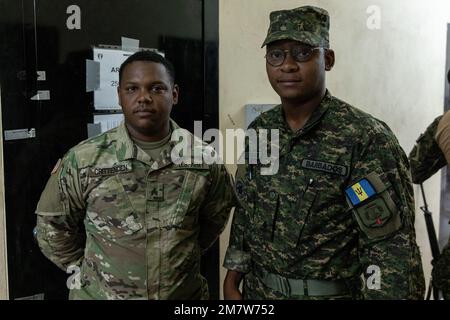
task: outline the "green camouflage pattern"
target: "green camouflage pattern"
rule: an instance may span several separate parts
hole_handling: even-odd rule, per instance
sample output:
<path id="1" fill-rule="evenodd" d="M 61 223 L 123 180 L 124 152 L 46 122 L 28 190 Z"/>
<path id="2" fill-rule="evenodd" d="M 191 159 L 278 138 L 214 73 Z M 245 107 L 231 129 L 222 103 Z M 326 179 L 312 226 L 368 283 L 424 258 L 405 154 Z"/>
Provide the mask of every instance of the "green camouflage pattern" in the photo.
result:
<path id="1" fill-rule="evenodd" d="M 442 291 L 443 296 L 445 300 L 450 300 L 450 241 L 444 248 L 441 254 L 437 260 L 433 262 L 432 279 L 433 283 L 436 287 Z"/>
<path id="2" fill-rule="evenodd" d="M 413 183 L 420 184 L 429 178 L 447 164 L 445 157 L 435 139 L 437 128 L 442 115 L 436 118 L 419 137 L 410 153 L 409 158 L 411 169 L 411 174 Z"/>
<path id="3" fill-rule="evenodd" d="M 263 43 L 262 47 L 274 41 L 287 39 L 299 41 L 300 42 L 315 47 L 320 47 L 329 48 L 329 34 L 330 20 L 328 12 L 325 10 L 317 7 L 309 6 L 305 6 L 294 9 L 274 11 L 270 13 L 270 24 L 266 38 Z"/>
<path id="4" fill-rule="evenodd" d="M 171 159 L 170 152 L 177 142 L 169 142 L 162 151 L 159 158 L 153 160 L 130 139 L 125 125 L 123 122 L 119 127 L 85 141 L 70 150 L 63 159 L 59 169 L 50 178 L 37 207 L 37 239 L 42 252 L 59 267 L 65 270 L 71 265 L 79 266 L 80 287 L 71 289 L 70 299 L 208 299 L 208 289 L 206 281 L 200 273 L 200 258 L 202 253 L 213 244 L 225 227 L 234 201 L 231 177 L 223 165 L 208 165 L 192 157 L 192 165 L 174 164 Z M 180 128 L 171 120 L 172 131 Z M 186 135 L 194 136 L 184 130 Z"/>
<path id="5" fill-rule="evenodd" d="M 284 295 L 271 289 L 258 279 L 259 270 L 294 279 L 323 280 L 345 280 L 353 298 L 360 299 L 423 299 L 425 286 L 420 253 L 416 241 L 414 226 L 414 196 L 407 158 L 394 135 L 386 124 L 359 110 L 335 98 L 327 91 L 326 96 L 302 129 L 295 133 L 289 128 L 284 118 L 282 106 L 278 106 L 260 115 L 249 127 L 258 131 L 262 129 L 279 129 L 280 142 L 279 171 L 274 175 L 260 175 L 260 165 L 239 165 L 236 175 L 236 194 L 240 204 L 234 213 L 229 245 L 224 262 L 224 267 L 245 274 L 244 297 L 252 299 L 300 299 L 305 297 Z M 374 238 L 369 238 L 358 225 L 353 210 L 347 205 L 344 189 L 372 173 L 379 176 L 397 207 L 401 220 L 401 225 L 393 231 Z M 365 272 L 370 265 L 378 266 L 381 273 L 379 290 L 370 289 L 364 284 L 371 279 Z M 305 166 L 306 161 L 313 163 L 327 163 L 329 166 Z M 350 298 L 345 296 L 327 298 Z"/>

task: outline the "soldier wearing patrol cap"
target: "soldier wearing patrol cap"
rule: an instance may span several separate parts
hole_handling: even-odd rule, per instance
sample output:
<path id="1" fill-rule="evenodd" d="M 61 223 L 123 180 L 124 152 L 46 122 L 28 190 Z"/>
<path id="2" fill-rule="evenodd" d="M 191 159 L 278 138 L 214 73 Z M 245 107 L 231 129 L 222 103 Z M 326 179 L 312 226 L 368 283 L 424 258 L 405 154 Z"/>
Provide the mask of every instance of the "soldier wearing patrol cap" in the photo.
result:
<path id="1" fill-rule="evenodd" d="M 174 81 L 174 72 L 172 64 L 158 53 L 143 51 L 132 55 L 120 66 L 118 95 L 125 119 L 118 127 L 82 142 L 71 149 L 55 167 L 37 206 L 37 239 L 42 252 L 55 264 L 72 275 L 68 281 L 71 299 L 208 299 L 208 287 L 205 279 L 200 273 L 200 256 L 217 238 L 225 226 L 234 200 L 231 178 L 223 165 L 206 163 L 201 155 L 209 147 L 196 140 L 192 134 L 178 126 L 170 117 L 172 106 L 177 104 L 179 88 Z M 187 143 L 186 150 L 193 146 L 198 149 L 183 158 L 173 157 L 172 152 L 181 139 Z"/>
<path id="2" fill-rule="evenodd" d="M 333 68 L 335 57 L 329 45 L 329 14 L 321 8 L 305 6 L 300 8 L 272 12 L 267 36 L 263 43 L 266 48 L 266 69 L 270 83 L 281 99 L 281 104 L 262 114 L 249 127 L 256 130 L 279 129 L 279 170 L 270 175 L 261 174 L 262 164 L 241 164 L 236 174 L 236 194 L 240 204 L 234 215 L 229 245 L 223 265 L 228 270 L 224 285 L 224 297 L 228 299 L 424 299 L 424 280 L 419 249 L 416 243 L 414 227 L 414 199 L 407 159 L 395 136 L 386 124 L 336 98 L 325 87 L 325 73 Z M 243 278 L 243 293 L 238 289 Z"/>
<path id="3" fill-rule="evenodd" d="M 420 135 L 410 153 L 409 157 L 411 168 L 412 179 L 414 183 L 421 184 L 450 162 L 450 112 L 448 111 L 437 117 L 427 128 L 424 133 Z M 442 292 L 444 299 L 450 300 L 450 238 L 449 243 L 444 247 L 439 257 L 433 260 L 432 281 L 434 286 Z M 447 80 L 450 85 L 450 69 L 447 74 Z"/>

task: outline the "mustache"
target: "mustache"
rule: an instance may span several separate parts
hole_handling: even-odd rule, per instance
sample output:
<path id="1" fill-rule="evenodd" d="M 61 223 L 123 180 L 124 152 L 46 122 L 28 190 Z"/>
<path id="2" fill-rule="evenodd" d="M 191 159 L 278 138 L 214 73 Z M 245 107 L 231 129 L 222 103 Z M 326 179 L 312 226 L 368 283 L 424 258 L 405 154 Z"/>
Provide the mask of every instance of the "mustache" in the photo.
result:
<path id="1" fill-rule="evenodd" d="M 133 113 L 144 112 L 156 113 L 156 109 L 155 111 L 154 109 L 147 106 L 136 106 L 138 107 L 134 108 Z"/>

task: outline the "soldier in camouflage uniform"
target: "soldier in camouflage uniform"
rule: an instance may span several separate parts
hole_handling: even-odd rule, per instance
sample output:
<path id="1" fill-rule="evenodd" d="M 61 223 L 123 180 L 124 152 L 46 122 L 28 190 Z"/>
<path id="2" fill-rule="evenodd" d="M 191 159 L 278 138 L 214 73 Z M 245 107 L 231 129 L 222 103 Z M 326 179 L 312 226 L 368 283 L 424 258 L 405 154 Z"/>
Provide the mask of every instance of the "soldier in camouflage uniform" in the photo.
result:
<path id="1" fill-rule="evenodd" d="M 412 181 L 417 184 L 421 184 L 439 170 L 450 162 L 450 113 L 448 110 L 445 114 L 437 117 L 418 138 L 415 145 L 410 153 L 409 158 L 411 165 Z M 450 300 L 450 238 L 449 243 L 445 246 L 440 255 L 437 259 L 432 261 L 433 266 L 432 275 L 433 286 L 442 291 L 444 299 Z M 447 75 L 448 82 L 450 85 L 450 69 Z"/>
<path id="2" fill-rule="evenodd" d="M 334 53 L 329 48 L 329 15 L 324 9 L 307 6 L 289 10 L 275 11 L 270 14 L 270 27 L 263 45 L 267 45 L 266 67 L 270 83 L 281 99 L 281 104 L 259 116 L 249 127 L 256 130 L 279 129 L 279 171 L 272 175 L 261 175 L 262 164 L 247 164 L 239 166 L 236 175 L 236 193 L 240 203 L 234 215 L 229 245 L 223 265 L 228 270 L 224 285 L 224 297 L 228 299 L 424 299 L 424 279 L 419 249 L 416 243 L 414 224 L 414 200 L 408 161 L 395 136 L 386 124 L 332 96 L 325 86 L 325 71 L 330 71 L 334 64 Z M 237 287 L 244 278 L 243 294 Z"/>
<path id="3" fill-rule="evenodd" d="M 126 120 L 118 127 L 82 142 L 70 150 L 54 169 L 37 206 L 37 237 L 42 252 L 60 268 L 75 273 L 68 283 L 71 287 L 70 299 L 208 299 L 207 283 L 200 273 L 200 256 L 217 238 L 224 228 L 234 202 L 232 185 L 230 177 L 222 165 L 205 163 L 197 152 L 182 155 L 185 162 L 175 161 L 171 151 L 183 138 L 187 144 L 193 136 L 169 118 L 171 109 L 178 99 L 178 86 L 174 84 L 174 73 L 172 65 L 158 54 L 149 52 L 138 52 L 127 59 L 121 66 L 118 96 Z M 190 146 L 206 151 L 207 147 L 200 142 L 191 139 Z"/>
<path id="4" fill-rule="evenodd" d="M 450 238 L 449 241 L 442 251 L 441 255 L 439 257 L 436 261 L 433 261 L 432 279 L 433 283 L 442 293 L 443 298 L 446 300 L 450 300 Z"/>

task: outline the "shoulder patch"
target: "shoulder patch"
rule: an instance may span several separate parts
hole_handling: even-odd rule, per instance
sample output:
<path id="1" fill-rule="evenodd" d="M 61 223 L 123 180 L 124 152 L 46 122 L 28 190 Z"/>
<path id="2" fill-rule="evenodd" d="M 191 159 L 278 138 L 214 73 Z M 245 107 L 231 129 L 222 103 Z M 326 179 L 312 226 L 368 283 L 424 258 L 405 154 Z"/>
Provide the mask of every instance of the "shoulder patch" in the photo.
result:
<path id="1" fill-rule="evenodd" d="M 55 174 L 59 168 L 62 160 L 60 159 L 62 158 L 59 158 L 52 171 L 51 170 L 51 174 Z"/>
<path id="2" fill-rule="evenodd" d="M 343 165 L 336 164 L 312 159 L 303 159 L 302 162 L 301 166 L 306 169 L 309 169 L 328 173 L 335 174 L 343 176 L 346 176 L 348 172 L 348 167 Z"/>
<path id="3" fill-rule="evenodd" d="M 368 175 L 357 182 L 344 189 L 347 202 L 353 211 L 357 222 L 362 232 L 370 239 L 374 239 L 383 238 L 398 230 L 402 224 L 400 216 L 400 212 L 393 200 L 388 190 L 393 186 L 388 186 L 383 183 L 379 175 L 373 172 Z"/>

